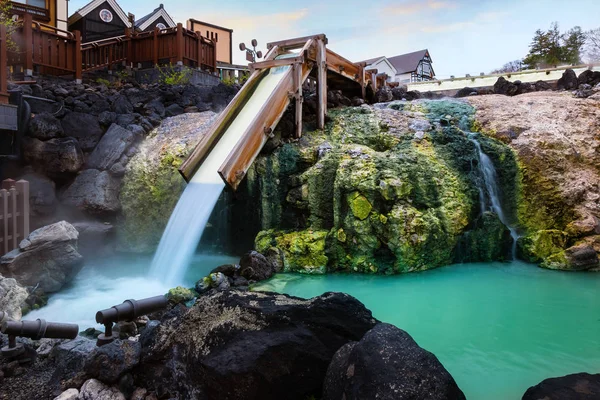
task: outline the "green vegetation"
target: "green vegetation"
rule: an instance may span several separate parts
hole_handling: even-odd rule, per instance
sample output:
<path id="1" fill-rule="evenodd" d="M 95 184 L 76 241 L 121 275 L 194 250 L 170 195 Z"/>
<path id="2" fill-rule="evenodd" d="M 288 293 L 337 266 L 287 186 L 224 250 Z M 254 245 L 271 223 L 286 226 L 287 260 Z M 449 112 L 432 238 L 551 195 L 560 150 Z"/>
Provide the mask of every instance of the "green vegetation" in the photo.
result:
<path id="1" fill-rule="evenodd" d="M 184 67 L 180 67 L 170 64 L 163 67 L 157 65 L 156 67 L 159 73 L 159 79 L 161 83 L 172 86 L 181 85 L 185 85 L 189 84 L 191 77 L 191 69 Z"/>

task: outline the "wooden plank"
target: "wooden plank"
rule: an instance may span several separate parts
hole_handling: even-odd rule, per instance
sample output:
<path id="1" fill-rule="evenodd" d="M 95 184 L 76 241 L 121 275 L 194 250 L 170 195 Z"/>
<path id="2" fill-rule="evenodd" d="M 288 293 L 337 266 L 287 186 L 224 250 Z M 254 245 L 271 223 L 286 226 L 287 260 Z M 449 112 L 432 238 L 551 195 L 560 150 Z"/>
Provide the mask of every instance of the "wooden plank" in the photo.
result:
<path id="1" fill-rule="evenodd" d="M 8 228 L 9 224 L 8 219 L 8 192 L 5 188 L 0 191 L 1 210 L 3 217 L 2 229 L 4 241 L 4 245 L 3 254 L 9 253 Z"/>
<path id="2" fill-rule="evenodd" d="M 302 67 L 302 63 L 297 63 L 293 65 L 293 71 L 295 94 L 295 127 L 296 129 L 295 134 L 296 138 L 300 138 L 302 136 L 303 122 L 302 113 L 303 109 L 302 105 L 303 101 L 302 84 L 302 74 L 303 70 Z"/>
<path id="3" fill-rule="evenodd" d="M 318 107 L 317 114 L 317 121 L 318 129 L 324 129 L 325 123 L 325 117 L 327 113 L 327 75 L 326 52 L 326 45 L 322 40 L 318 40 L 317 43 L 317 98 Z"/>
<path id="4" fill-rule="evenodd" d="M 17 201 L 17 190 L 14 186 L 9 190 L 10 198 L 10 209 L 12 216 L 12 237 L 13 241 L 11 250 L 17 248 L 19 243 L 18 240 L 19 235 L 18 234 L 18 224 Z"/>
<path id="5" fill-rule="evenodd" d="M 7 91 L 8 83 L 7 65 L 8 61 L 7 46 L 7 35 L 6 26 L 0 23 L 0 104 L 7 104 L 9 99 Z"/>
<path id="6" fill-rule="evenodd" d="M 25 66 L 24 64 L 25 71 L 25 75 L 32 75 L 33 69 L 33 29 L 32 24 L 33 22 L 31 14 L 25 14 L 24 18 L 23 27 L 23 31 L 25 46 Z"/>
<path id="7" fill-rule="evenodd" d="M 74 59 L 75 74 L 75 78 L 78 83 L 82 83 L 82 77 L 83 73 L 82 69 L 83 67 L 82 63 L 81 40 L 81 34 L 79 31 L 75 31 L 74 34 L 75 38 Z"/>
<path id="8" fill-rule="evenodd" d="M 349 79 L 359 82 L 359 74 L 360 70 L 359 66 L 355 64 L 327 48 L 327 65 L 328 69 L 341 75 Z"/>
<path id="9" fill-rule="evenodd" d="M 292 65 L 298 63 L 304 63 L 304 56 L 298 56 L 300 57 L 288 58 L 276 59 L 253 63 L 249 64 L 249 67 L 257 70 L 289 65 Z"/>
<path id="10" fill-rule="evenodd" d="M 267 43 L 267 49 L 271 49 L 272 47 L 277 46 L 282 50 L 286 50 L 304 47 L 305 43 L 312 39 L 313 40 L 321 40 L 327 43 L 327 39 L 325 34 L 320 34 L 318 35 L 314 35 L 302 37 L 273 42 Z"/>
<path id="11" fill-rule="evenodd" d="M 275 45 L 276 46 L 271 47 L 268 51 L 264 58 L 266 60 L 271 60 L 276 58 L 280 53 L 280 51 L 279 46 Z"/>
<path id="12" fill-rule="evenodd" d="M 216 119 L 209 130 L 203 137 L 192 153 L 182 165 L 179 169 L 180 173 L 187 182 L 189 182 L 198 168 L 210 151 L 237 116 L 241 108 L 252 94 L 260 81 L 266 74 L 268 70 L 263 70 L 255 72 L 225 109 Z"/>

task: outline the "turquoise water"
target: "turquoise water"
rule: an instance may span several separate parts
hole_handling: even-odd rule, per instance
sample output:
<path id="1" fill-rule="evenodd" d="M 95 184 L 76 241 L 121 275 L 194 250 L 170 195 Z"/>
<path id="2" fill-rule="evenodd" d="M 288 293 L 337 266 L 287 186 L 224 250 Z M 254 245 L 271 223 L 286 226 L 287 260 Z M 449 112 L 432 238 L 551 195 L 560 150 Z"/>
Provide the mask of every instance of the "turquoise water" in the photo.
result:
<path id="1" fill-rule="evenodd" d="M 410 333 L 420 346 L 434 353 L 454 377 L 468 399 L 504 400 L 521 398 L 527 388 L 547 378 L 578 372 L 600 373 L 600 273 L 569 273 L 544 270 L 528 264 L 515 262 L 507 265 L 502 263 L 457 265 L 420 273 L 392 277 L 353 275 L 306 276 L 282 274 L 262 285 L 257 289 L 275 291 L 305 298 L 313 297 L 329 291 L 346 292 L 361 300 L 379 320 L 393 324 Z"/>

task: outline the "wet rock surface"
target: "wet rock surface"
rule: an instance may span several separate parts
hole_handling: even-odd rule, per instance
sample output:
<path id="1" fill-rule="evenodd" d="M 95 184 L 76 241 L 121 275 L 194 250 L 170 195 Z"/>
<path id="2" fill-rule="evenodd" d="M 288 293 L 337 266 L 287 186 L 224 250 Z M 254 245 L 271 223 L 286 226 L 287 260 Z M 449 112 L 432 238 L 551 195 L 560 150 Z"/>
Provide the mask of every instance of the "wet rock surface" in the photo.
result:
<path id="1" fill-rule="evenodd" d="M 466 398 L 450 374 L 433 354 L 419 347 L 409 334 L 389 324 L 379 324 L 365 334 L 361 341 L 348 343 L 337 351 L 328 369 L 324 385 L 323 400 L 358 400 L 367 399 L 400 400 L 405 399 L 458 400 Z"/>
<path id="2" fill-rule="evenodd" d="M 522 399 L 523 400 L 590 400 L 600 398 L 600 374 L 579 373 L 557 378 L 546 379 L 537 385 L 532 387 L 527 390 Z"/>

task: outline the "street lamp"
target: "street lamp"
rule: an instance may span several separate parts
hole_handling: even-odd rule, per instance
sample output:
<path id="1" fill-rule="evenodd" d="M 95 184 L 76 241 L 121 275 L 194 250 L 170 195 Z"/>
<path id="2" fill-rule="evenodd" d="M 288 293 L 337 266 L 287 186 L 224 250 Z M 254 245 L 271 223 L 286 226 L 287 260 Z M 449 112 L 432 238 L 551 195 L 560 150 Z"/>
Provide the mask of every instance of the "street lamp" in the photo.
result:
<path id="1" fill-rule="evenodd" d="M 257 58 L 262 58 L 263 55 L 261 51 L 257 51 L 256 48 L 258 44 L 257 40 L 255 39 L 254 38 L 251 42 L 253 49 L 248 48 L 244 43 L 240 43 L 238 48 L 242 51 L 246 51 L 246 60 L 251 63 L 255 63 Z"/>

